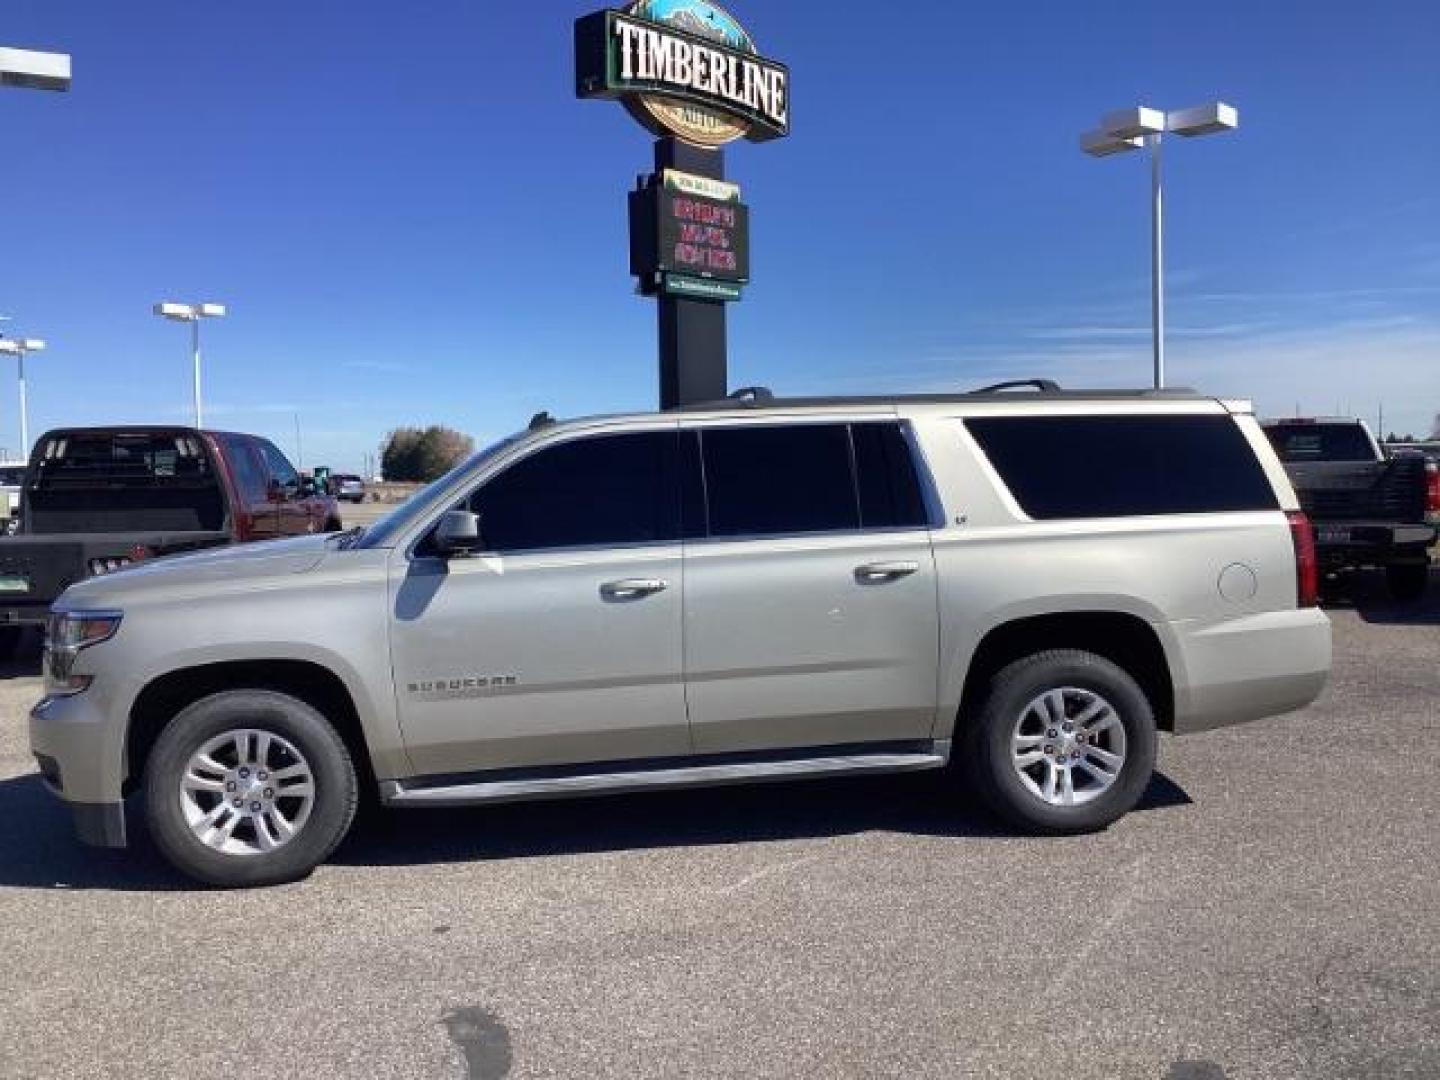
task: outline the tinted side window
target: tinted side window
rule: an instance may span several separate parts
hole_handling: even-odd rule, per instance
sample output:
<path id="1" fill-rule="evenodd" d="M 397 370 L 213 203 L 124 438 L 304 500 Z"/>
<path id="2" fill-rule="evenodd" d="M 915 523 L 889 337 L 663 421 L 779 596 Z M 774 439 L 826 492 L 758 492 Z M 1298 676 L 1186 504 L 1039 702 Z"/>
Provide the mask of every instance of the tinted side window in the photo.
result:
<path id="1" fill-rule="evenodd" d="M 1040 520 L 1135 516 L 1278 509 L 1277 498 L 1252 448 L 1229 416 L 1131 417 L 1019 417 L 971 418 L 966 425 L 1028 516 Z"/>
<path id="2" fill-rule="evenodd" d="M 481 528 L 485 549 L 500 552 L 655 543 L 679 539 L 679 504 L 674 462 L 677 437 L 674 432 L 644 432 L 584 438 L 543 449 L 491 479 L 471 498 L 472 509 L 481 516 Z"/>
<path id="3" fill-rule="evenodd" d="M 299 487 L 299 475 L 281 451 L 267 440 L 260 439 L 255 441 L 264 459 L 271 478 L 279 482 L 282 487 Z"/>
<path id="4" fill-rule="evenodd" d="M 887 423 L 852 424 L 851 431 L 854 446 L 857 484 L 863 528 L 923 527 L 928 524 L 925 504 L 914 460 L 901 424 Z"/>
<path id="5" fill-rule="evenodd" d="M 266 497 L 265 477 L 248 441 L 234 438 L 225 438 L 223 444 L 226 457 L 241 500 L 247 504 L 263 502 Z"/>
<path id="6" fill-rule="evenodd" d="M 848 424 L 703 429 L 702 446 L 710 536 L 721 537 L 806 533 L 855 530 L 861 525 L 852 467 Z"/>

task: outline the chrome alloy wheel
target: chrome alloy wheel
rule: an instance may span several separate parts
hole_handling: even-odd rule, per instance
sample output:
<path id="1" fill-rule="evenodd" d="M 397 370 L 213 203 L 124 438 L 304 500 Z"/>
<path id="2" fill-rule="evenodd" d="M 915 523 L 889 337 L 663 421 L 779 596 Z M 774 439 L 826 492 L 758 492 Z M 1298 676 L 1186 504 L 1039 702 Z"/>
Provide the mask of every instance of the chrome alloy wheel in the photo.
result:
<path id="1" fill-rule="evenodd" d="M 255 855 L 271 852 L 288 844 L 303 829 L 315 805 L 315 779 L 309 762 L 291 742 L 271 732 L 243 729 L 228 731 L 207 741 L 190 759 L 179 784 L 182 813 L 194 836 L 209 848 L 226 855 Z"/>
<path id="2" fill-rule="evenodd" d="M 1107 700 L 1090 690 L 1068 687 L 1050 690 L 1032 700 L 1020 713 L 1011 737 L 1011 761 L 1024 786 L 1049 805 L 1064 807 L 1083 805 L 1099 797 L 1113 786 L 1125 765 L 1126 735 L 1118 714 Z"/>

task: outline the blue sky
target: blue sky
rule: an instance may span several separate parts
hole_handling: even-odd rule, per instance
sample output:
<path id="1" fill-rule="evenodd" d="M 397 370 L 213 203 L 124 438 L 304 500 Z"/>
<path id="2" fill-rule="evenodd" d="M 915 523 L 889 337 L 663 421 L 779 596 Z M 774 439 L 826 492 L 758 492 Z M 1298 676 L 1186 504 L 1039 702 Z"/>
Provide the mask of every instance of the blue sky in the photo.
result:
<path id="1" fill-rule="evenodd" d="M 729 5 L 767 53 L 792 66 L 795 134 L 782 143 L 732 148 L 728 166 L 753 208 L 753 287 L 730 316 L 732 382 L 796 392 L 964 388 L 1002 377 L 1045 375 L 1083 385 L 1142 385 L 1149 377 L 1147 168 L 1139 155 L 1091 161 L 1076 140 L 1106 110 L 1143 102 L 1172 108 L 1221 97 L 1242 109 L 1241 132 L 1172 146 L 1169 175 L 1172 379 L 1222 395 L 1255 397 L 1264 411 L 1386 411 L 1386 427 L 1428 429 L 1440 403 L 1440 7 L 1431 0 L 1168 3 L 924 3 L 867 6 L 735 0 Z M 10 331 L 48 337 L 51 349 L 32 365 L 32 425 L 186 419 L 190 405 L 185 330 L 149 314 L 158 299 L 223 300 L 233 315 L 207 327 L 206 394 L 213 425 L 270 433 L 294 455 L 294 413 L 304 428 L 304 463 L 353 468 L 393 425 L 441 422 L 486 438 L 514 429 L 541 408 L 563 415 L 654 406 L 654 314 L 627 277 L 624 194 L 650 160 L 650 138 L 616 105 L 572 99 L 570 24 L 591 5 L 559 2 L 260 0 L 229 4 L 150 0 L 4 0 L 0 44 L 72 51 L 76 86 L 69 96 L 0 90 L 7 166 L 0 170 L 0 307 Z M 18 443 L 12 373 L 0 377 L 0 446 Z"/>

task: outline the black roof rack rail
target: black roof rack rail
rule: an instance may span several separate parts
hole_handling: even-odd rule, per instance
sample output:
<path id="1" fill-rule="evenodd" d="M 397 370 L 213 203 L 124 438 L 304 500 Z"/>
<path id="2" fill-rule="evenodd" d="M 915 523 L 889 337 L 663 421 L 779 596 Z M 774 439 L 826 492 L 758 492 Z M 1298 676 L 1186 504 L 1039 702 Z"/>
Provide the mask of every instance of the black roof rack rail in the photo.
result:
<path id="1" fill-rule="evenodd" d="M 1044 393 L 1057 393 L 1062 392 L 1062 388 L 1057 382 L 1047 379 L 1032 379 L 1002 382 L 981 388 L 971 392 L 977 394 L 990 394 L 1025 388 L 1032 389 Z"/>
<path id="2" fill-rule="evenodd" d="M 762 386 L 751 386 L 735 390 L 722 399 L 711 401 L 689 403 L 677 407 L 678 411 L 692 411 L 711 410 L 737 406 L 746 407 L 758 407 L 775 403 L 778 399 L 770 388 Z"/>
<path id="3" fill-rule="evenodd" d="M 1048 380 L 1027 380 L 974 391 L 945 393 L 909 393 L 853 396 L 777 397 L 760 388 L 748 388 L 722 400 L 689 403 L 672 407 L 669 412 L 733 411 L 817 407 L 840 408 L 864 408 L 914 404 L 1037 402 L 1046 401 L 1176 400 L 1209 399 L 1193 389 L 1180 387 L 1152 388 L 1066 389 Z M 1033 387 L 1034 393 L 1018 394 L 1005 393 L 1011 388 Z"/>
<path id="4" fill-rule="evenodd" d="M 753 386 L 738 389 L 730 393 L 725 400 L 736 402 L 747 402 L 756 403 L 764 401 L 766 402 L 775 400 L 775 396 L 770 388 L 762 386 Z"/>

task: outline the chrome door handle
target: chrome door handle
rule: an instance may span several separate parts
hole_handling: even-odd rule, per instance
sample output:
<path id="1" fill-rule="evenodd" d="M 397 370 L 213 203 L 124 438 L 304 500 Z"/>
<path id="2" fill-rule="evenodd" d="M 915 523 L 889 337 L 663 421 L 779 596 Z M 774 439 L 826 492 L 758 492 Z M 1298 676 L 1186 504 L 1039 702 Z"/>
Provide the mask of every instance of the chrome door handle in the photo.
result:
<path id="1" fill-rule="evenodd" d="M 627 579 L 603 584 L 600 589 L 602 596 L 607 599 L 624 600 L 636 599 L 662 592 L 668 588 L 668 581 L 656 579 Z"/>
<path id="2" fill-rule="evenodd" d="M 859 580 L 872 582 L 893 580 L 906 577 L 919 572 L 920 566 L 919 562 L 903 561 L 885 562 L 863 565 L 856 568 L 855 573 Z"/>

